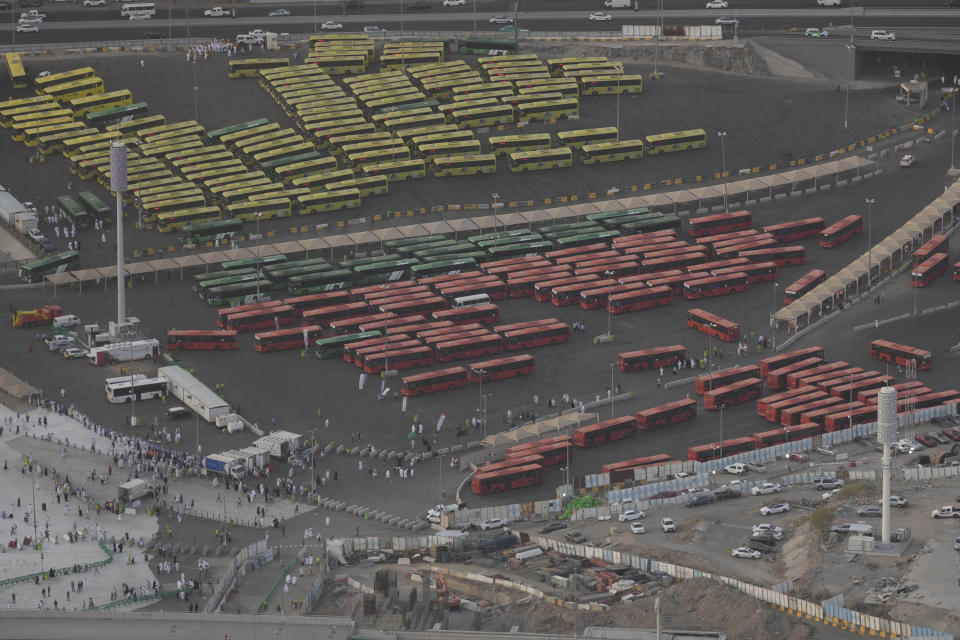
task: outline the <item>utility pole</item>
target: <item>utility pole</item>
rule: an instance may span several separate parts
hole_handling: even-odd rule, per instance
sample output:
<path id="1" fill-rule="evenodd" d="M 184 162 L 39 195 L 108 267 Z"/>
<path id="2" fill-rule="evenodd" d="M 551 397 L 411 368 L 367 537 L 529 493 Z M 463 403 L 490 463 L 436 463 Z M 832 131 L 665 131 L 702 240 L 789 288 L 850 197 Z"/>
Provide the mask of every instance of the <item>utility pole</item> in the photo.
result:
<path id="1" fill-rule="evenodd" d="M 727 135 L 726 131 L 717 132 L 721 142 L 721 151 L 722 169 L 721 173 L 723 180 L 723 197 L 724 211 L 729 212 L 728 202 L 727 173 L 725 159 L 725 139 Z"/>
<path id="2" fill-rule="evenodd" d="M 875 202 L 875 198 L 866 198 L 865 202 L 867 206 L 868 256 L 868 284 L 867 289 L 869 290 L 872 284 L 872 243 L 871 238 L 872 206 Z"/>

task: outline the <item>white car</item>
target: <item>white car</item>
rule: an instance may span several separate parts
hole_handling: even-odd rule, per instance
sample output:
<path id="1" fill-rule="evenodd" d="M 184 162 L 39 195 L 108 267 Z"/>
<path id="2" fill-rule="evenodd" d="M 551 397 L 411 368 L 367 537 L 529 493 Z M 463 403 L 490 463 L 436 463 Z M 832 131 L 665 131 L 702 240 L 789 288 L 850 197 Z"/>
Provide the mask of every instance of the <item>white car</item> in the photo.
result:
<path id="1" fill-rule="evenodd" d="M 375 25 L 370 26 L 365 26 L 363 29 L 364 33 L 383 33 L 387 30 Z"/>
<path id="2" fill-rule="evenodd" d="M 782 488 L 780 484 L 766 482 L 752 488 L 751 491 L 752 495 L 764 495 L 782 492 Z"/>
<path id="3" fill-rule="evenodd" d="M 343 24 L 333 21 L 324 21 L 320 26 L 321 31 L 334 31 L 332 30 L 339 31 L 343 30 Z"/>
<path id="4" fill-rule="evenodd" d="M 28 230 L 27 234 L 29 238 L 37 242 L 41 241 L 46 238 L 43 233 L 37 228 L 33 228 Z"/>
<path id="5" fill-rule="evenodd" d="M 248 35 L 253 36 L 251 37 L 262 39 L 266 38 L 268 32 L 262 29 L 254 29 L 248 32 Z"/>
<path id="6" fill-rule="evenodd" d="M 666 517 L 661 519 L 661 526 L 664 532 L 676 532 L 676 525 L 674 521 L 670 518 Z"/>
<path id="7" fill-rule="evenodd" d="M 466 0 L 443 0 L 442 6 L 466 6 Z"/>
<path id="8" fill-rule="evenodd" d="M 711 0 L 706 3 L 706 9 L 726 9 L 729 5 L 727 0 Z"/>
<path id="9" fill-rule="evenodd" d="M 737 25 L 740 21 L 738 17 L 727 16 L 723 16 L 715 19 L 715 24 L 720 25 Z"/>
<path id="10" fill-rule="evenodd" d="M 895 507 L 906 507 L 908 504 L 908 500 L 902 496 L 896 495 L 891 495 L 889 499 L 890 506 Z"/>
<path id="11" fill-rule="evenodd" d="M 227 9 L 220 7 L 215 7 L 210 9 L 204 10 L 203 16 L 208 17 L 231 17 L 231 11 Z"/>
<path id="12" fill-rule="evenodd" d="M 18 20 L 18 24 L 31 24 L 40 23 L 45 19 L 41 16 L 35 15 L 21 14 Z"/>
<path id="13" fill-rule="evenodd" d="M 825 30 L 814 28 L 809 28 L 805 30 L 804 35 L 808 37 L 821 38 L 825 38 L 829 36 L 829 32 Z"/>
<path id="14" fill-rule="evenodd" d="M 83 0 L 83 7 L 87 7 L 106 6 L 107 4 L 106 0 Z"/>
<path id="15" fill-rule="evenodd" d="M 630 529 L 633 534 L 645 534 L 645 528 L 643 524 L 639 522 L 634 522 L 630 524 Z"/>
<path id="16" fill-rule="evenodd" d="M 904 168 L 911 167 L 916 161 L 916 157 L 911 154 L 906 154 L 899 160 L 899 166 Z"/>
<path id="17" fill-rule="evenodd" d="M 784 530 L 780 527 L 765 523 L 757 524 L 752 526 L 752 533 L 763 533 L 770 534 L 779 539 L 781 538 Z"/>
<path id="18" fill-rule="evenodd" d="M 488 520 L 482 521 L 479 527 L 482 530 L 490 530 L 504 527 L 508 524 L 505 520 L 497 518 Z"/>
<path id="19" fill-rule="evenodd" d="M 39 32 L 39 26 L 34 23 L 22 22 L 18 22 L 16 26 L 16 32 L 24 33 L 25 32 Z"/>
<path id="20" fill-rule="evenodd" d="M 633 510 L 627 510 L 619 515 L 619 521 L 624 522 L 636 520 L 641 519 L 645 517 L 645 512 L 641 511 Z"/>
<path id="21" fill-rule="evenodd" d="M 760 513 L 765 516 L 769 515 L 782 513 L 790 511 L 790 505 L 787 503 L 775 503 L 761 508 Z"/>
<path id="22" fill-rule="evenodd" d="M 64 350 L 63 353 L 64 358 L 70 359 L 81 358 L 85 357 L 88 353 L 86 349 L 78 347 L 71 347 Z"/>
<path id="23" fill-rule="evenodd" d="M 497 15 L 489 18 L 489 23 L 494 24 L 513 24 L 513 18 L 506 16 L 501 15 Z"/>
<path id="24" fill-rule="evenodd" d="M 604 22 L 613 20 L 613 16 L 610 14 L 602 12 L 594 12 L 589 15 L 588 18 L 591 22 L 592 21 Z"/>
<path id="25" fill-rule="evenodd" d="M 880 30 L 872 30 L 870 38 L 871 40 L 896 41 L 896 36 L 894 32 L 878 29 Z"/>
<path id="26" fill-rule="evenodd" d="M 731 553 L 732 556 L 738 558 L 753 559 L 755 560 L 760 559 L 761 555 L 759 551 L 754 550 L 747 547 L 738 547 L 740 548 L 733 549 Z"/>
<path id="27" fill-rule="evenodd" d="M 289 10 L 281 8 L 282 9 L 276 9 L 269 12 L 268 17 L 281 17 L 290 16 L 291 14 Z"/>

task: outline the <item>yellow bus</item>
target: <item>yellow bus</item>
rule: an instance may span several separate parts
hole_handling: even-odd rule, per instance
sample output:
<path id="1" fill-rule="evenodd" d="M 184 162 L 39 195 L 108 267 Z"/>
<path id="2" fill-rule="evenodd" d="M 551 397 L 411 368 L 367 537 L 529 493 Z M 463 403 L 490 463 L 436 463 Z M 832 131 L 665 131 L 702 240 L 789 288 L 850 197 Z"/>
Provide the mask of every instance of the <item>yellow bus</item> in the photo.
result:
<path id="1" fill-rule="evenodd" d="M 351 89 L 379 83 L 388 83 L 398 79 L 402 79 L 407 80 L 407 74 L 397 71 L 387 71 L 379 73 L 372 73 L 350 76 L 342 79 L 342 83 L 346 86 Z"/>
<path id="2" fill-rule="evenodd" d="M 144 138 L 144 143 L 155 144 L 162 142 L 166 144 L 174 144 L 178 141 L 182 141 L 186 139 L 192 139 L 196 137 L 205 138 L 205 132 L 203 126 L 195 124 L 191 126 L 156 133 L 148 137 Z M 138 133 L 137 136 L 142 136 L 142 133 Z"/>
<path id="3" fill-rule="evenodd" d="M 366 142 L 376 142 L 391 141 L 398 137 L 393 136 L 388 132 L 375 132 L 373 133 L 367 133 L 339 136 L 334 137 L 329 140 L 329 152 L 334 156 L 338 156 L 342 154 L 342 148 L 348 145 Z"/>
<path id="4" fill-rule="evenodd" d="M 319 57 L 323 57 L 327 58 L 336 57 L 342 58 L 347 57 L 363 57 L 366 66 L 370 66 L 374 64 L 376 60 L 376 47 L 374 43 L 369 43 L 369 45 L 358 45 L 354 44 L 333 46 L 322 48 L 316 48 L 308 53 L 307 61 Z"/>
<path id="5" fill-rule="evenodd" d="M 290 182 L 290 186 L 295 189 L 302 188 L 306 188 L 313 192 L 326 191 L 325 186 L 328 184 L 353 179 L 355 175 L 352 169 L 345 169 L 341 170 L 330 170 L 313 173 L 296 177 Z"/>
<path id="6" fill-rule="evenodd" d="M 220 209 L 217 207 L 196 207 L 159 214 L 156 218 L 158 232 L 165 233 L 180 229 L 190 223 L 210 222 L 221 219 Z"/>
<path id="7" fill-rule="evenodd" d="M 557 148 L 516 152 L 510 154 L 510 170 L 515 173 L 567 167 L 572 167 L 572 150 L 567 147 L 557 147 Z"/>
<path id="8" fill-rule="evenodd" d="M 597 76 L 583 76 L 578 79 L 582 95 L 621 94 L 628 94 L 643 93 L 643 75 L 599 75 Z"/>
<path id="9" fill-rule="evenodd" d="M 607 57 L 596 57 L 572 58 L 564 58 L 548 59 L 547 64 L 548 68 L 552 76 L 560 76 L 566 65 L 577 64 L 608 63 Z"/>
<path id="10" fill-rule="evenodd" d="M 383 121 L 383 126 L 389 129 L 406 128 L 410 127 L 436 125 L 443 124 L 447 121 L 444 113 L 432 113 L 426 114 L 397 117 Z"/>
<path id="11" fill-rule="evenodd" d="M 362 174 L 367 177 L 374 176 L 380 176 L 385 177 L 388 182 L 398 182 L 413 179 L 420 179 L 425 178 L 426 172 L 424 159 L 406 159 L 404 160 L 394 160 L 378 163 L 364 165 L 361 170 Z"/>
<path id="12" fill-rule="evenodd" d="M 172 198 L 151 203 L 148 207 L 144 207 L 143 220 L 148 223 L 154 222 L 159 215 L 176 211 L 206 206 L 206 199 L 201 195 L 195 195 L 178 198 Z"/>
<path id="13" fill-rule="evenodd" d="M 359 123 L 311 131 L 321 149 L 326 147 L 331 139 L 335 137 L 356 134 L 375 133 L 375 125 L 368 122 Z"/>
<path id="14" fill-rule="evenodd" d="M 309 73 L 316 70 L 313 66 L 307 63 L 300 64 L 270 69 L 265 69 L 261 71 L 261 79 L 272 80 L 276 78 L 280 78 L 290 76 L 295 76 L 304 73 Z"/>
<path id="15" fill-rule="evenodd" d="M 415 136 L 407 142 L 414 144 L 414 148 L 421 144 L 441 142 L 451 142 L 469 140 L 475 140 L 474 133 L 470 130 L 456 130 L 452 131 Z"/>
<path id="16" fill-rule="evenodd" d="M 415 65 L 406 70 L 407 75 L 415 79 L 418 79 L 433 72 L 440 72 L 453 71 L 459 69 L 472 69 L 464 60 L 452 60 L 438 63 L 432 63 Z"/>
<path id="17" fill-rule="evenodd" d="M 289 59 L 285 58 L 276 58 L 262 59 L 253 58 L 249 59 L 232 59 L 228 61 L 228 78 L 249 78 L 256 77 L 261 70 L 268 69 L 273 69 L 290 66 Z"/>
<path id="18" fill-rule="evenodd" d="M 356 109 L 360 105 L 354 97 L 345 97 L 327 100 L 300 102 L 293 107 L 291 117 L 295 118 L 307 114 L 338 109 Z"/>
<path id="19" fill-rule="evenodd" d="M 181 178 L 173 175 L 172 177 L 148 182 L 144 182 L 136 186 L 128 192 L 131 197 L 138 193 L 141 193 L 147 190 L 163 188 L 177 189 L 179 185 L 185 185 L 191 187 L 196 187 L 191 183 L 187 183 Z"/>
<path id="20" fill-rule="evenodd" d="M 368 113 L 373 114 L 392 108 L 413 104 L 421 103 L 426 101 L 426 97 L 418 92 L 406 95 L 396 96 L 373 100 L 364 103 L 364 108 Z"/>
<path id="21" fill-rule="evenodd" d="M 633 139 L 582 145 L 581 151 L 581 161 L 585 164 L 605 163 L 642 158 L 644 153 L 644 141 L 640 139 Z"/>
<path id="22" fill-rule="evenodd" d="M 219 201 L 225 205 L 246 201 L 249 196 L 260 194 L 268 194 L 278 195 L 278 192 L 282 192 L 284 188 L 283 184 L 272 183 L 236 189 L 230 189 L 221 193 Z"/>
<path id="23" fill-rule="evenodd" d="M 62 151 L 64 140 L 75 137 L 82 137 L 96 134 L 100 131 L 94 128 L 86 129 L 82 127 L 74 130 L 67 129 L 54 133 L 47 134 L 39 137 L 39 152 L 43 155 L 48 155 Z M 63 127 L 69 127 L 73 123 L 64 123 Z"/>
<path id="24" fill-rule="evenodd" d="M 327 156 L 302 161 L 290 164 L 278 166 L 272 170 L 274 177 L 289 186 L 295 178 L 315 172 L 320 171 L 328 171 L 337 169 L 337 161 L 335 157 Z"/>
<path id="25" fill-rule="evenodd" d="M 220 138 L 220 142 L 224 144 L 228 147 L 237 148 L 241 144 L 253 137 L 267 133 L 280 130 L 280 125 L 275 122 L 240 131 L 236 131 L 231 133 L 225 134 Z"/>
<path id="26" fill-rule="evenodd" d="M 351 55 L 349 56 L 312 56 L 307 58 L 307 61 L 315 65 L 322 70 L 331 75 L 337 75 L 360 74 L 366 72 L 367 60 L 366 56 L 360 55 Z"/>
<path id="27" fill-rule="evenodd" d="M 525 104 L 517 105 L 518 118 L 522 120 L 529 121 L 542 120 L 546 121 L 558 119 L 562 117 L 569 117 L 579 115 L 579 103 L 577 99 L 566 99 L 536 102 Z"/>
<path id="28" fill-rule="evenodd" d="M 183 171 L 184 178 L 191 181 L 203 183 L 207 180 L 229 176 L 248 173 L 250 169 L 241 163 L 237 163 L 227 161 L 220 163 L 214 163 L 202 169 L 196 168 L 192 168 L 188 171 Z"/>
<path id="29" fill-rule="evenodd" d="M 351 189 L 358 189 L 361 199 L 374 195 L 382 195 L 388 193 L 388 183 L 385 176 L 357 176 L 355 178 L 338 182 L 328 183 L 325 187 L 328 192 L 333 192 Z"/>
<path id="30" fill-rule="evenodd" d="M 218 201 L 222 200 L 222 194 L 227 191 L 234 191 L 240 189 L 265 185 L 272 184 L 271 180 L 265 176 L 253 178 L 248 174 L 244 175 L 225 176 L 214 180 L 215 184 L 208 184 L 205 180 L 204 185 L 204 190 L 210 195 L 213 200 Z"/>
<path id="31" fill-rule="evenodd" d="M 300 127 L 306 122 L 317 122 L 326 119 L 337 119 L 342 117 L 363 117 L 363 111 L 356 107 L 355 102 L 349 105 L 311 106 L 297 111 L 295 118 Z"/>
<path id="32" fill-rule="evenodd" d="M 255 146 L 275 140 L 290 137 L 288 136 L 298 135 L 295 129 L 289 128 L 279 129 L 246 138 L 235 143 L 234 148 L 242 153 L 247 150 Z"/>
<path id="33" fill-rule="evenodd" d="M 416 136 L 430 135 L 451 132 L 459 130 L 456 124 L 442 124 L 401 129 L 394 131 L 394 136 L 403 140 L 408 143 Z"/>
<path id="34" fill-rule="evenodd" d="M 166 123 L 138 131 L 137 136 L 146 142 L 178 135 L 179 132 L 186 131 L 193 133 L 198 125 L 197 121 L 182 121 L 174 123 Z"/>
<path id="35" fill-rule="evenodd" d="M 161 179 L 173 176 L 173 172 L 167 168 L 161 165 L 144 167 L 138 171 L 133 171 L 128 174 L 128 185 Z M 97 178 L 99 183 L 105 188 L 109 189 L 110 183 L 110 171 L 101 167 L 97 167 L 100 174 Z"/>
<path id="36" fill-rule="evenodd" d="M 252 156 L 254 162 L 258 165 L 287 157 L 301 154 L 312 151 L 316 151 L 316 147 L 313 143 L 304 141 L 294 144 L 288 145 L 257 153 Z"/>
<path id="37" fill-rule="evenodd" d="M 549 72 L 545 66 L 541 64 L 532 64 L 528 65 L 512 65 L 497 67 L 489 66 L 484 68 L 484 73 L 489 81 L 502 81 L 502 78 L 513 75 L 531 75 L 531 77 L 550 78 Z"/>
<path id="38" fill-rule="evenodd" d="M 315 74 L 302 74 L 271 80 L 265 88 L 272 97 L 277 100 L 280 94 L 286 91 L 325 85 L 330 86 L 335 86 L 330 77 L 318 69 Z"/>
<path id="39" fill-rule="evenodd" d="M 496 85 L 474 84 L 475 85 L 458 86 L 453 88 L 452 99 L 453 103 L 475 100 L 495 98 L 493 99 L 508 97 L 514 95 L 514 90 L 508 85 Z"/>
<path id="40" fill-rule="evenodd" d="M 34 131 L 41 127 L 72 122 L 73 118 L 69 116 L 59 116 L 57 117 L 45 118 L 14 124 L 12 127 L 11 140 L 18 142 L 23 142 L 28 131 Z"/>
<path id="41" fill-rule="evenodd" d="M 513 55 L 506 55 L 481 57 L 477 59 L 477 64 L 481 66 L 492 63 L 501 63 L 506 64 L 533 61 L 540 61 L 538 54 L 515 54 Z"/>
<path id="42" fill-rule="evenodd" d="M 164 155 L 164 161 L 168 163 L 177 170 L 188 167 L 236 159 L 232 152 L 227 150 L 222 145 L 218 145 L 214 147 L 200 147 L 178 151 L 171 152 Z"/>
<path id="43" fill-rule="evenodd" d="M 30 112 L 14 115 L 11 120 L 11 126 L 28 122 L 67 116 L 73 119 L 73 112 L 68 109 L 59 108 L 61 109 L 54 109 Z"/>
<path id="44" fill-rule="evenodd" d="M 503 105 L 499 106 L 491 106 L 472 109 L 455 110 L 449 114 L 454 123 L 461 129 L 468 128 L 475 128 L 491 126 L 499 124 L 505 124 L 514 122 L 514 111 L 512 107 L 508 105 Z"/>
<path id="45" fill-rule="evenodd" d="M 331 94 L 323 96 L 312 95 L 295 97 L 289 100 L 281 106 L 286 114 L 290 117 L 295 117 L 296 113 L 303 109 L 320 106 L 328 106 L 339 104 L 343 101 L 354 99 L 344 95 Z M 349 104 L 351 108 L 358 106 L 356 102 L 342 104 Z"/>
<path id="46" fill-rule="evenodd" d="M 190 139 L 175 139 L 167 141 L 162 141 L 148 145 L 144 145 L 140 155 L 147 156 L 162 156 L 168 153 L 203 147 L 204 141 L 197 137 Z"/>
<path id="47" fill-rule="evenodd" d="M 20 54 L 12 52 L 4 54 L 4 59 L 8 72 L 9 78 L 14 89 L 26 89 L 29 85 L 26 72 L 21 59 Z"/>
<path id="48" fill-rule="evenodd" d="M 370 117 L 370 121 L 382 127 L 387 126 L 385 123 L 390 120 L 400 117 L 408 117 L 433 114 L 436 113 L 430 106 L 423 106 L 395 112 L 379 113 Z"/>
<path id="49" fill-rule="evenodd" d="M 84 180 L 90 180 L 96 178 L 99 166 L 104 165 L 109 165 L 109 152 L 106 154 L 101 153 L 91 154 L 83 154 L 78 156 L 76 160 L 72 160 L 70 169 L 73 174 Z"/>
<path id="50" fill-rule="evenodd" d="M 427 160 L 435 156 L 446 156 L 472 154 L 476 154 L 482 152 L 480 140 L 473 140 L 466 140 L 442 142 L 429 142 L 423 143 L 417 146 L 417 155 Z"/>
<path id="51" fill-rule="evenodd" d="M 594 144 L 602 142 L 609 142 L 616 141 L 618 137 L 618 129 L 615 127 L 604 127 L 600 128 L 593 128 L 574 130 L 557 131 L 557 138 L 561 146 L 567 146 L 573 149 L 580 149 L 586 144 Z"/>
<path id="52" fill-rule="evenodd" d="M 398 145 L 379 149 L 370 149 L 353 153 L 346 155 L 346 150 L 344 150 L 347 166 L 357 168 L 361 168 L 365 165 L 392 160 L 407 159 L 411 158 L 410 149 L 402 144 Z"/>
<path id="53" fill-rule="evenodd" d="M 95 76 L 77 80 L 46 86 L 44 92 L 58 101 L 62 103 L 75 99 L 90 96 L 102 94 L 104 91 L 104 84 L 101 78 Z"/>
<path id="54" fill-rule="evenodd" d="M 261 220 L 276 218 L 289 217 L 293 214 L 290 197 L 276 197 L 271 194 L 269 197 L 259 198 L 246 202 L 238 202 L 227 205 L 226 212 L 228 217 L 237 218 L 246 221 L 255 221 L 258 213 Z"/>
<path id="55" fill-rule="evenodd" d="M 37 146 L 39 140 L 47 136 L 59 134 L 74 135 L 79 135 L 80 131 L 84 130 L 83 123 L 70 121 L 64 123 L 47 125 L 32 129 L 28 129 L 25 133 L 24 142 L 27 146 L 32 148 Z"/>
<path id="56" fill-rule="evenodd" d="M 342 97 L 346 97 L 343 91 L 339 87 L 333 86 L 315 86 L 290 89 L 283 93 L 278 95 L 276 101 L 280 106 L 287 105 L 292 103 L 299 104 L 304 101 L 303 98 L 309 98 L 314 101 L 320 101 Z"/>
<path id="57" fill-rule="evenodd" d="M 139 135 L 140 131 L 146 129 L 165 124 L 166 120 L 165 116 L 159 115 L 153 115 L 113 124 L 107 126 L 105 131 L 115 131 L 123 133 L 130 133 Z"/>
<path id="58" fill-rule="evenodd" d="M 487 174 L 495 173 L 497 168 L 497 157 L 492 154 L 471 154 L 458 156 L 436 156 L 430 159 L 431 171 L 435 177 Z"/>
<path id="59" fill-rule="evenodd" d="M 299 215 L 304 215 L 339 210 L 346 208 L 357 208 L 362 204 L 359 190 L 355 188 L 350 188 L 337 191 L 327 191 L 314 193 L 297 197 L 297 211 Z"/>
<path id="60" fill-rule="evenodd" d="M 646 154 L 652 154 L 695 149 L 701 149 L 706 147 L 706 132 L 702 129 L 696 129 L 644 136 L 644 149 Z"/>
<path id="61" fill-rule="evenodd" d="M 452 76 L 447 76 L 427 82 L 423 83 L 423 91 L 430 99 L 441 100 L 451 100 L 453 93 L 453 89 L 460 86 L 465 86 L 474 85 L 482 81 L 479 74 L 474 73 L 463 74 Z"/>
<path id="62" fill-rule="evenodd" d="M 549 84 L 526 86 L 520 86 L 517 90 L 517 95 L 522 96 L 532 96 L 548 94 L 553 95 L 558 94 L 565 98 L 578 99 L 580 94 L 579 85 L 574 81 L 563 83 L 553 81 Z"/>
<path id="63" fill-rule="evenodd" d="M 105 93 L 83 97 L 74 98 L 67 101 L 67 106 L 74 111 L 76 117 L 80 118 L 91 112 L 99 111 L 132 104 L 133 100 L 131 91 L 124 89 Z"/>
<path id="64" fill-rule="evenodd" d="M 563 95 L 559 93 L 536 93 L 532 94 L 522 94 L 515 96 L 502 98 L 503 104 L 508 104 L 516 108 L 522 105 L 532 104 L 536 102 L 553 101 L 565 99 Z"/>
<path id="65" fill-rule="evenodd" d="M 596 63 L 567 65 L 564 69 L 561 77 L 566 78 L 576 77 L 578 78 L 587 75 L 601 76 L 606 75 L 615 75 L 623 73 L 623 67 L 622 63 L 616 62 L 609 62 L 605 63 Z"/>
<path id="66" fill-rule="evenodd" d="M 321 120 L 310 120 L 302 125 L 301 130 L 307 135 L 311 135 L 315 136 L 319 132 L 321 133 L 329 129 L 358 124 L 367 124 L 367 120 L 362 115 L 358 116 L 352 110 L 345 113 L 343 118 L 338 115 L 326 114 L 325 118 Z"/>
<path id="67" fill-rule="evenodd" d="M 97 74 L 92 67 L 81 67 L 74 69 L 42 77 L 36 77 L 34 80 L 34 87 L 38 95 L 46 93 L 46 88 L 52 86 L 93 77 Z"/>
<path id="68" fill-rule="evenodd" d="M 401 140 L 397 138 L 382 139 L 356 142 L 343 145 L 340 149 L 340 153 L 346 158 L 355 153 L 395 147 L 405 147 L 405 143 Z"/>
<path id="69" fill-rule="evenodd" d="M 404 84 L 393 88 L 389 88 L 357 96 L 364 103 L 368 103 L 372 101 L 387 98 L 412 94 L 416 94 L 422 97 L 423 93 L 416 87 L 411 84 Z"/>
<path id="70" fill-rule="evenodd" d="M 39 113 L 61 109 L 61 105 L 49 97 L 44 97 L 44 101 L 30 104 L 4 108 L 0 112 L 0 123 L 4 128 L 8 128 L 13 122 L 15 116 L 26 114 Z M 7 103 L 0 103 L 1 106 Z M 40 98 L 34 99 L 39 100 Z"/>
<path id="71" fill-rule="evenodd" d="M 158 199 L 165 199 L 195 196 L 203 196 L 202 191 L 194 184 L 185 182 L 175 183 L 171 182 L 162 186 L 135 189 L 133 191 L 134 200 L 142 203 L 152 202 Z M 143 184 L 154 184 L 159 181 L 165 181 L 171 178 L 163 178 L 156 181 L 150 181 Z"/>
<path id="72" fill-rule="evenodd" d="M 488 140 L 490 150 L 489 152 L 497 156 L 508 156 L 517 152 L 521 152 L 550 149 L 551 143 L 551 136 L 547 133 L 534 134 L 503 136 L 491 136 Z"/>
<path id="73" fill-rule="evenodd" d="M 443 60 L 443 53 L 434 51 L 420 52 L 405 51 L 401 53 L 387 53 L 380 56 L 379 61 L 382 68 L 403 68 L 409 65 L 434 62 L 439 62 Z"/>
<path id="74" fill-rule="evenodd" d="M 327 33 L 313 34 L 309 36 L 309 47 L 319 46 L 333 42 L 373 42 L 369 35 L 362 33 Z"/>
<path id="75" fill-rule="evenodd" d="M 350 87 L 351 94 L 359 98 L 364 99 L 379 93 L 389 92 L 401 90 L 418 89 L 407 79 L 397 79 L 397 80 L 381 83 L 373 83 Z"/>
<path id="76" fill-rule="evenodd" d="M 251 163 L 256 155 L 278 149 L 287 148 L 304 142 L 303 137 L 298 134 L 288 136 L 274 139 L 260 144 L 249 146 L 240 152 L 243 160 L 248 163 Z M 312 147 L 304 150 L 312 150 Z"/>

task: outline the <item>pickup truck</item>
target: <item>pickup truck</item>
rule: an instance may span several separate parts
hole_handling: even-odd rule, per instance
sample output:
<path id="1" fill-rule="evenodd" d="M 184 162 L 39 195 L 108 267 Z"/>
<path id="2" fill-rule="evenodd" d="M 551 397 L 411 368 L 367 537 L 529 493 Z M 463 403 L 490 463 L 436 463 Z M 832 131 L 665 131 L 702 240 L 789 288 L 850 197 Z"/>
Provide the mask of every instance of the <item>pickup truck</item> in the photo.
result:
<path id="1" fill-rule="evenodd" d="M 728 465 L 723 468 L 724 472 L 735 475 L 741 475 L 747 472 L 747 466 L 743 463 L 734 463 L 729 465 Z"/>
<path id="2" fill-rule="evenodd" d="M 43 20 L 48 16 L 44 13 L 42 13 L 35 9 L 31 9 L 21 13 L 20 18 L 21 21 L 28 19 L 36 19 Z"/>
<path id="3" fill-rule="evenodd" d="M 960 518 L 960 506 L 951 506 L 942 506 L 932 511 L 931 516 L 936 519 L 939 518 Z"/>
<path id="4" fill-rule="evenodd" d="M 224 9 L 223 7 L 214 7 L 204 11 L 204 17 L 229 17 L 232 15 L 232 11 L 228 9 Z"/>

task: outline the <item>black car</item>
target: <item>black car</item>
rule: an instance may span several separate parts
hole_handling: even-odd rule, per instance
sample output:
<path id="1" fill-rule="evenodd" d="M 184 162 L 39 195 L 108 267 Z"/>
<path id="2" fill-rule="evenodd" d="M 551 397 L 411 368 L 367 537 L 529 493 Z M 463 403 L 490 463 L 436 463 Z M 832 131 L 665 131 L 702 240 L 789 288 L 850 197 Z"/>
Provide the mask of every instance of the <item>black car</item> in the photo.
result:
<path id="1" fill-rule="evenodd" d="M 945 0 L 944 5 L 946 7 L 960 7 L 960 0 Z"/>
<path id="2" fill-rule="evenodd" d="M 741 497 L 741 492 L 737 490 L 725 486 L 717 489 L 713 493 L 715 500 L 720 500 L 736 498 Z"/>
<path id="3" fill-rule="evenodd" d="M 771 534 L 760 533 L 756 533 L 751 536 L 749 540 L 769 545 L 774 545 L 777 541 L 775 537 Z"/>
<path id="4" fill-rule="evenodd" d="M 143 39 L 163 39 L 164 35 L 158 32 L 148 31 L 143 34 Z"/>
<path id="5" fill-rule="evenodd" d="M 764 553 L 773 553 L 776 547 L 751 539 L 744 543 L 744 546 L 759 552 Z"/>
<path id="6" fill-rule="evenodd" d="M 879 506 L 867 506 L 860 508 L 857 512 L 858 516 L 863 517 L 882 517 L 882 508 Z"/>
<path id="7" fill-rule="evenodd" d="M 576 531 L 571 531 L 564 534 L 564 538 L 569 542 L 577 544 L 581 544 L 587 542 L 587 537 L 580 532 Z"/>
<path id="8" fill-rule="evenodd" d="M 38 7 L 42 7 L 42 0 L 18 0 L 18 5 L 23 8 Z"/>
<path id="9" fill-rule="evenodd" d="M 567 524 L 562 522 L 552 522 L 540 529 L 540 533 L 549 533 L 554 531 L 561 530 L 567 528 Z"/>
<path id="10" fill-rule="evenodd" d="M 166 414 L 168 419 L 173 420 L 185 419 L 193 415 L 191 411 L 183 407 L 179 406 L 174 406 L 176 407 L 171 407 L 166 410 Z"/>
<path id="11" fill-rule="evenodd" d="M 712 504 L 714 501 L 714 496 L 710 493 L 697 493 L 687 501 L 687 507 L 694 507 L 708 504 Z"/>
<path id="12" fill-rule="evenodd" d="M 426 0 L 415 0 L 414 2 L 410 3 L 406 6 L 407 10 L 416 11 L 429 10 L 431 7 L 430 3 Z"/>
<path id="13" fill-rule="evenodd" d="M 0 0 L 0 10 L 10 10 L 12 7 L 12 2 L 5 0 Z"/>

